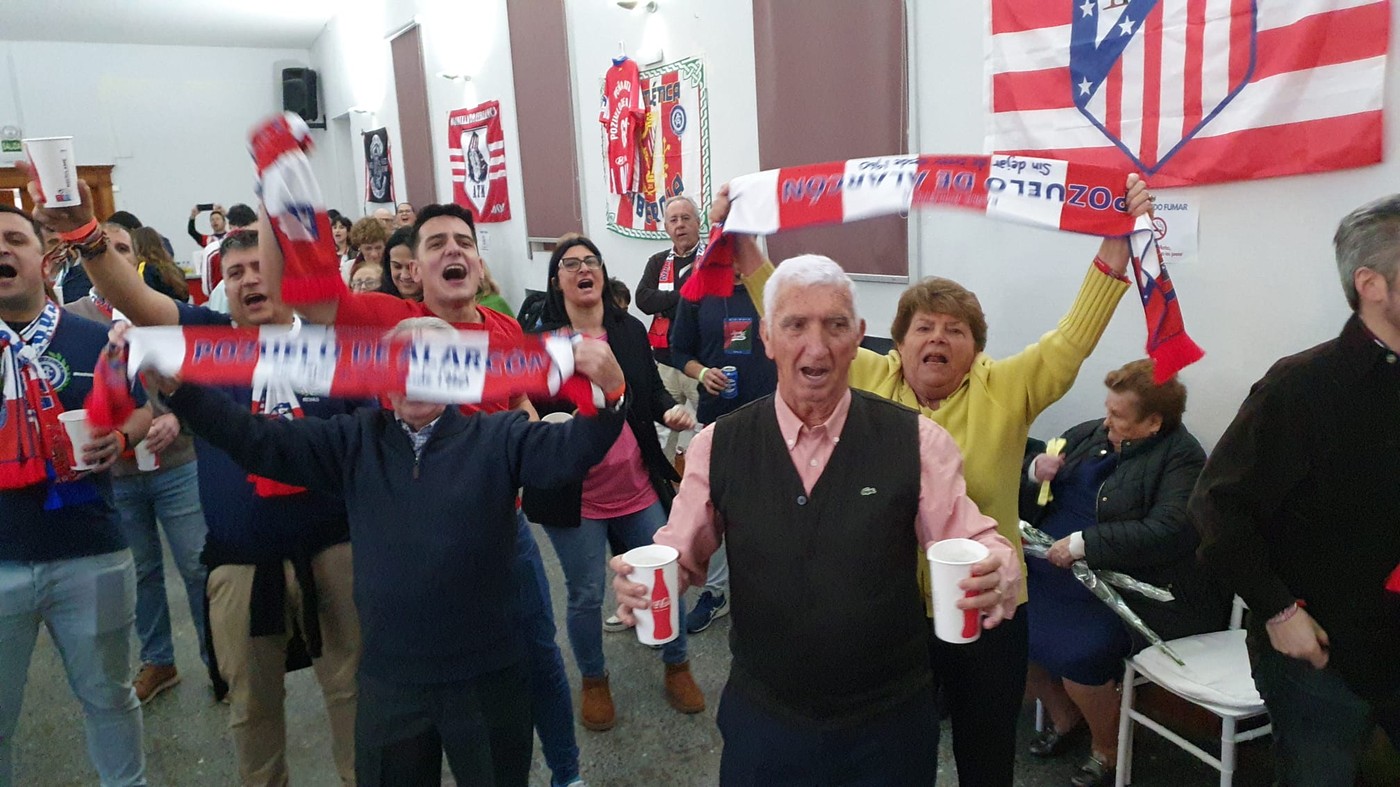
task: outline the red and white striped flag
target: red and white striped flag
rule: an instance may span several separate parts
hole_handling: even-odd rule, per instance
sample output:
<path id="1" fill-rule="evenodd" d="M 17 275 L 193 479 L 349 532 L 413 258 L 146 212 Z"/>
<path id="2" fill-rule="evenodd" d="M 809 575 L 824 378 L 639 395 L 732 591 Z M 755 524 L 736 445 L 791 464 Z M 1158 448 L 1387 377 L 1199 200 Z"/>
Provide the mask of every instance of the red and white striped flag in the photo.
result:
<path id="1" fill-rule="evenodd" d="M 987 67 L 991 89 L 987 150 L 1041 156 L 1141 171 L 1158 187 L 1280 176 L 1361 166 L 1381 161 L 1383 88 L 1390 23 L 1390 0 L 992 0 Z"/>

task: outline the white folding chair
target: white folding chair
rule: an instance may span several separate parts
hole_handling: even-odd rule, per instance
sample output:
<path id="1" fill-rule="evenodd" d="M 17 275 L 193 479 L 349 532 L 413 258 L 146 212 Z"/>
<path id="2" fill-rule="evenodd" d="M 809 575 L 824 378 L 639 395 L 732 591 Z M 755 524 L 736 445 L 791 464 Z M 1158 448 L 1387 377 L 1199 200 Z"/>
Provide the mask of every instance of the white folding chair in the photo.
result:
<path id="1" fill-rule="evenodd" d="M 1245 644 L 1245 631 L 1240 628 L 1244 609 L 1243 601 L 1236 597 L 1229 630 L 1176 639 L 1167 643 L 1187 664 L 1182 668 L 1156 647 L 1151 647 L 1126 660 L 1121 704 L 1116 785 L 1122 787 L 1131 783 L 1134 722 L 1149 728 L 1220 772 L 1220 786 L 1231 786 L 1236 765 L 1236 744 L 1270 734 L 1271 726 L 1268 722 L 1240 731 L 1240 723 L 1267 716 L 1267 710 L 1254 685 Z M 1219 717 L 1222 723 L 1221 752 L 1217 758 L 1133 707 L 1136 686 L 1155 684 Z"/>

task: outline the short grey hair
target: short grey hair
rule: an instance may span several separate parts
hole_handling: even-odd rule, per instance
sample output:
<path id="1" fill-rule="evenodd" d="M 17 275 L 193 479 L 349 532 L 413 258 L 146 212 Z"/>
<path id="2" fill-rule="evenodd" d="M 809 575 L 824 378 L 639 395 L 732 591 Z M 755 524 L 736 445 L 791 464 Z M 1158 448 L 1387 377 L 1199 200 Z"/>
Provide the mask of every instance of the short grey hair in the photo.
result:
<path id="1" fill-rule="evenodd" d="M 385 338 L 393 338 L 405 334 L 413 336 L 429 333 L 447 333 L 456 334 L 456 328 L 446 321 L 438 317 L 432 316 L 417 317 L 407 318 L 399 322 L 385 334 Z"/>
<path id="2" fill-rule="evenodd" d="M 854 283 L 846 272 L 834 261 L 824 255 L 806 254 L 791 258 L 781 263 L 764 288 L 764 314 L 773 315 L 776 305 L 784 290 L 793 287 L 820 286 L 831 286 L 843 289 L 850 301 L 852 317 L 858 321 Z"/>
<path id="3" fill-rule="evenodd" d="M 666 205 L 663 209 L 663 214 L 673 203 L 680 202 L 684 202 L 689 203 L 696 216 L 697 220 L 700 218 L 700 208 L 694 199 L 684 194 L 680 194 L 667 199 Z"/>
<path id="4" fill-rule="evenodd" d="M 1395 283 L 1400 255 L 1400 194 L 1393 194 L 1360 206 L 1341 220 L 1333 240 L 1338 271 L 1348 303 L 1354 312 L 1360 307 L 1354 277 L 1357 270 L 1364 267 L 1376 271 L 1389 283 Z"/>

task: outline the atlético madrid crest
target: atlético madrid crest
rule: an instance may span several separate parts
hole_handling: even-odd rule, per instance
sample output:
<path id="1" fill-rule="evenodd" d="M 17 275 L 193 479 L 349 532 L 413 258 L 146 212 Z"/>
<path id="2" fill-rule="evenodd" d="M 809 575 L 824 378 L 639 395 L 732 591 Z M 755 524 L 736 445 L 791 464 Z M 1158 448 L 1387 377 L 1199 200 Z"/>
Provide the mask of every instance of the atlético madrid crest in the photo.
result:
<path id="1" fill-rule="evenodd" d="M 1256 52 L 1257 9 L 1255 0 L 1236 0 L 1222 4 L 1205 0 L 1058 0 L 1074 5 L 1069 69 L 1074 100 L 1079 110 L 1148 174 L 1158 171 L 1240 93 L 1253 74 Z"/>

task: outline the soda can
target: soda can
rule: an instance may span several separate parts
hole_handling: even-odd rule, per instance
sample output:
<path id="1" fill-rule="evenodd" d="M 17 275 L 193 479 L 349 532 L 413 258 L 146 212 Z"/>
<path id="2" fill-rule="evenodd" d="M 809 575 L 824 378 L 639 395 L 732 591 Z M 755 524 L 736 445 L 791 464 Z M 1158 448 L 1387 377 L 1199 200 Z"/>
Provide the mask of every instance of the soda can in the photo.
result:
<path id="1" fill-rule="evenodd" d="M 725 366 L 720 369 L 729 379 L 729 383 L 725 389 L 720 394 L 721 398 L 728 399 L 733 399 L 737 397 L 738 369 L 734 366 Z"/>

